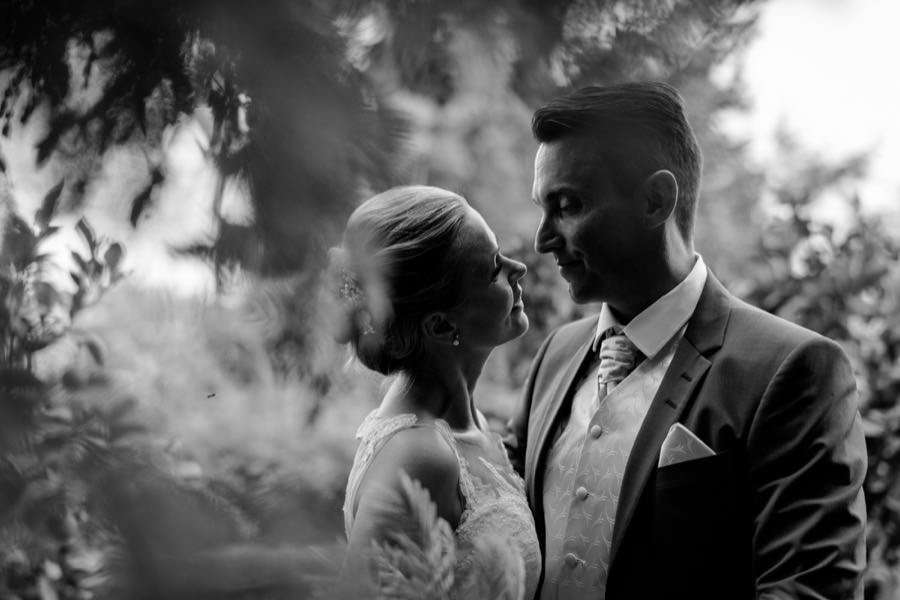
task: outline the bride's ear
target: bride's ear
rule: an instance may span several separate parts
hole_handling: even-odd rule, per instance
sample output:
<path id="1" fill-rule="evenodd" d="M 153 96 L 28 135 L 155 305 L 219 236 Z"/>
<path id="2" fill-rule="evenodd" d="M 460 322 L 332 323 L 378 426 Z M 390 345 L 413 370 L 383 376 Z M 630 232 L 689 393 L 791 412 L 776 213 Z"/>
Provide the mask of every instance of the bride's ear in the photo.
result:
<path id="1" fill-rule="evenodd" d="M 438 312 L 428 314 L 423 320 L 421 326 L 422 332 L 426 339 L 448 344 L 452 344 L 457 332 L 457 328 L 445 313 Z"/>

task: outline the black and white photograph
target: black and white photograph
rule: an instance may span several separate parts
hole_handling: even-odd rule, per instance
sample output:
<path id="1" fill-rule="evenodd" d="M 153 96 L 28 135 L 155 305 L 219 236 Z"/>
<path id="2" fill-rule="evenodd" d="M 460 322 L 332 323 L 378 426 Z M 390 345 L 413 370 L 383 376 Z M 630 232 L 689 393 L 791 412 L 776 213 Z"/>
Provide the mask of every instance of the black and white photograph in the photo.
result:
<path id="1" fill-rule="evenodd" d="M 880 0 L 0 0 L 0 600 L 900 600 L 900 76 L 900 1 Z"/>

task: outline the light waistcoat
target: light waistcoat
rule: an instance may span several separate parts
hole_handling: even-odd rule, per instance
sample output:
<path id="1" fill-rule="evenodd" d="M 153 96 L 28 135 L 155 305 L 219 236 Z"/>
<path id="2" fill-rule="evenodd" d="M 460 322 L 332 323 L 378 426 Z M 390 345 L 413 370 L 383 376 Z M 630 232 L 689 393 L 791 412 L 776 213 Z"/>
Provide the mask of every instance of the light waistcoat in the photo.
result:
<path id="1" fill-rule="evenodd" d="M 540 596 L 542 600 L 561 599 L 604 598 L 609 562 L 609 555 L 622 477 L 638 431 L 671 361 L 686 324 L 695 309 L 707 277 L 706 265 L 698 254 L 694 267 L 682 282 L 623 327 L 618 322 L 607 305 L 602 306 L 594 341 L 595 350 L 600 342 L 600 336 L 611 327 L 621 330 L 647 358 L 605 397 L 606 411 L 597 411 L 597 370 L 600 362 L 596 359 L 575 393 L 569 417 L 549 452 L 545 466 L 543 497 L 545 531 L 544 578 Z"/>

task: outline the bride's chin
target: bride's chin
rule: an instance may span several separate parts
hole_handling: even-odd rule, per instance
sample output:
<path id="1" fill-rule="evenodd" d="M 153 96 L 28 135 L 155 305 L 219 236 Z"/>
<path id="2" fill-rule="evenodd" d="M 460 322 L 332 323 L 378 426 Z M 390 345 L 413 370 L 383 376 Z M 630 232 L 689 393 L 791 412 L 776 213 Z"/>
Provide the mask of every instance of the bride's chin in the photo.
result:
<path id="1" fill-rule="evenodd" d="M 516 330 L 516 332 L 512 339 L 518 338 L 525 334 L 528 331 L 530 324 L 527 314 L 523 310 L 519 310 L 517 314 L 513 313 L 513 324 Z"/>

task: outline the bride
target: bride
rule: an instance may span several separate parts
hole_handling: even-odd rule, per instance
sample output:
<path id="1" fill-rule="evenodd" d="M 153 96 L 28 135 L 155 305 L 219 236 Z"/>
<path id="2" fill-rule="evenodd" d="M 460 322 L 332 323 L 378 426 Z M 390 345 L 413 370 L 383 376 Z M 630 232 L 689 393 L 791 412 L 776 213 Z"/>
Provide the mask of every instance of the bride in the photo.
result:
<path id="1" fill-rule="evenodd" d="M 502 254 L 495 236 L 482 217 L 460 196 L 436 187 L 406 186 L 388 190 L 367 200 L 350 216 L 341 247 L 331 250 L 332 270 L 339 274 L 338 298 L 344 309 L 339 341 L 351 343 L 359 360 L 368 368 L 394 378 L 378 409 L 369 414 L 358 429 L 359 446 L 348 482 L 344 510 L 349 547 L 344 573 L 349 577 L 374 577 L 369 556 L 375 545 L 389 542 L 397 521 L 389 513 L 405 476 L 418 481 L 435 503 L 438 516 L 450 524 L 456 544 L 455 578 L 449 596 L 460 598 L 467 594 L 460 587 L 467 571 L 479 562 L 478 536 L 504 540 L 504 550 L 517 553 L 524 567 L 523 598 L 532 599 L 542 567 L 534 522 L 526 501 L 523 483 L 511 467 L 498 436 L 489 431 L 484 417 L 476 408 L 472 390 L 492 349 L 522 335 L 528 329 L 520 283 L 526 266 Z"/>

